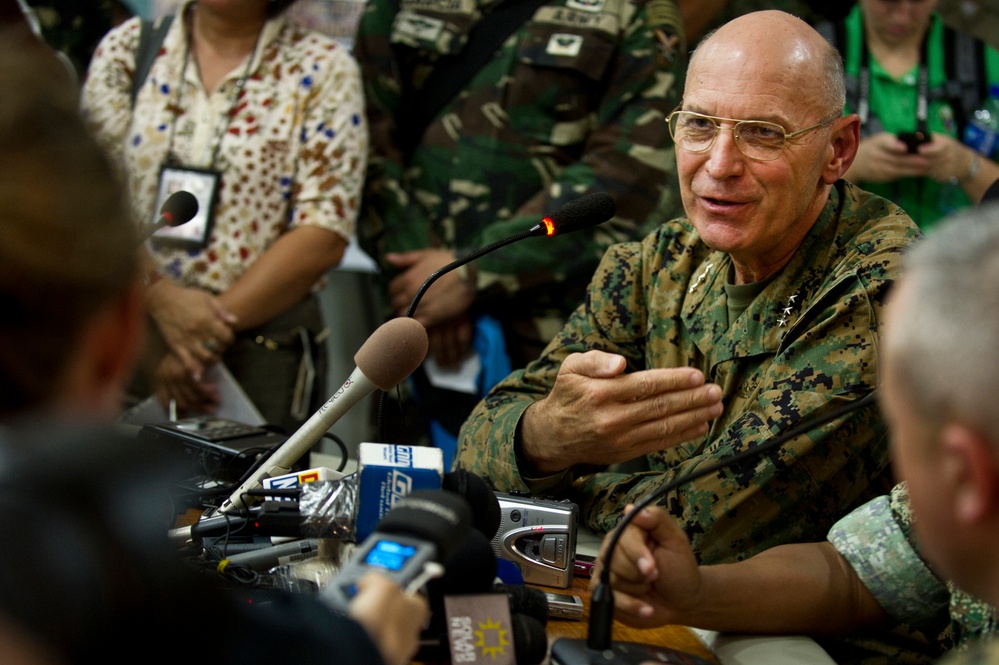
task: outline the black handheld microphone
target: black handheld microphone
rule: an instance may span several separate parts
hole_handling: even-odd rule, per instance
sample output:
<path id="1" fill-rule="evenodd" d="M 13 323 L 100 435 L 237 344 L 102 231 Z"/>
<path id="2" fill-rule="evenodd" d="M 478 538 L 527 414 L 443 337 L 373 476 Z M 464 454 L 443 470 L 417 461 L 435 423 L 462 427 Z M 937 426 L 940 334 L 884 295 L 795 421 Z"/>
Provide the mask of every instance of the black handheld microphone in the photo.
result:
<path id="1" fill-rule="evenodd" d="M 379 571 L 392 579 L 408 592 L 415 592 L 422 589 L 428 582 L 444 574 L 444 565 L 467 539 L 472 531 L 472 509 L 466 501 L 456 494 L 437 490 L 414 490 L 396 503 L 377 524 L 373 533 L 360 545 L 348 563 L 320 593 L 322 600 L 335 609 L 345 612 L 357 591 L 356 582 L 370 571 Z"/>
<path id="2" fill-rule="evenodd" d="M 482 477 L 463 468 L 459 468 L 445 474 L 442 479 L 441 489 L 453 492 L 466 499 L 473 508 L 473 527 L 479 531 L 490 541 L 495 535 L 501 522 L 501 510 L 498 498 L 495 493 Z"/>
<path id="3" fill-rule="evenodd" d="M 500 248 L 529 237 L 544 236 L 550 237 L 592 227 L 611 219 L 616 213 L 616 205 L 614 199 L 606 192 L 594 192 L 571 201 L 549 216 L 544 217 L 539 223 L 527 230 L 495 242 L 441 267 L 428 277 L 414 296 L 406 316 L 413 317 L 419 303 L 427 289 L 441 276 L 473 260 Z"/>
<path id="4" fill-rule="evenodd" d="M 140 244 L 150 238 L 155 232 L 164 227 L 177 227 L 190 221 L 197 213 L 199 209 L 199 204 L 197 198 L 189 192 L 184 190 L 178 190 L 169 196 L 164 202 L 160 210 L 160 215 L 157 221 L 142 231 Z"/>
<path id="5" fill-rule="evenodd" d="M 754 458 L 786 443 L 796 437 L 863 407 L 874 401 L 876 393 L 872 392 L 862 398 L 790 429 L 770 440 L 697 469 L 662 486 L 637 503 L 632 511 L 625 515 L 612 532 L 605 551 L 605 563 L 601 568 L 599 582 L 591 596 L 590 615 L 586 640 L 559 638 L 552 644 L 551 662 L 558 665 L 634 665 L 647 661 L 675 662 L 677 651 L 668 648 L 637 643 L 612 641 L 614 602 L 610 581 L 610 564 L 621 534 L 636 514 L 665 494 L 680 486 L 750 458 Z M 710 665 L 710 662 L 689 654 L 683 654 L 684 661 L 694 665 Z"/>

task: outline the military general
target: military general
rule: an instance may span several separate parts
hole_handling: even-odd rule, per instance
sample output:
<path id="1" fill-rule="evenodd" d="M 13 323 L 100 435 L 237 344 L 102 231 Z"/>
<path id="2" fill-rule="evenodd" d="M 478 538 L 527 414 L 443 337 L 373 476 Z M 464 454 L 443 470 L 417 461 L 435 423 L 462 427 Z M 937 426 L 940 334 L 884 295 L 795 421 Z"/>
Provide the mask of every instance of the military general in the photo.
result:
<path id="1" fill-rule="evenodd" d="M 876 386 L 878 344 L 886 295 L 900 271 L 900 257 L 921 235 L 904 210 L 841 179 L 857 153 L 859 117 L 845 114 L 842 60 L 812 27 L 787 13 L 768 9 L 736 18 L 702 40 L 690 59 L 682 103 L 665 119 L 675 145 L 684 216 L 668 222 L 642 240 L 614 245 L 604 256 L 589 285 L 586 298 L 538 358 L 506 378 L 479 403 L 460 431 L 456 464 L 489 478 L 497 489 L 570 499 L 579 504 L 586 526 L 600 533 L 615 527 L 627 505 L 700 466 L 753 447 L 868 396 Z M 682 525 L 701 560 L 709 563 L 740 558 L 781 542 L 822 538 L 839 516 L 890 487 L 886 428 L 873 402 L 795 437 L 770 452 L 666 492 L 659 501 Z"/>

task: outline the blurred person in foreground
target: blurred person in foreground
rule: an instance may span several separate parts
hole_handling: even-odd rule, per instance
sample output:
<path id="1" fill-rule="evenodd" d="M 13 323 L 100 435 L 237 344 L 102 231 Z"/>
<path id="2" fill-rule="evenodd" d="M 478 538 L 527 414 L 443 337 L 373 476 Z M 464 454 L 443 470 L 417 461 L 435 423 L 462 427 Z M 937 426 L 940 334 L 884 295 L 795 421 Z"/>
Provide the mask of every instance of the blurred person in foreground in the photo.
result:
<path id="1" fill-rule="evenodd" d="M 586 299 L 538 359 L 502 381 L 479 405 L 462 428 L 456 464 L 491 480 L 497 489 L 569 498 L 579 504 L 584 525 L 599 533 L 617 524 L 624 508 L 688 470 L 780 435 L 785 430 L 868 395 L 876 387 L 878 340 L 884 296 L 899 273 L 899 257 L 921 234 L 900 208 L 841 179 L 857 151 L 857 116 L 843 116 L 844 91 L 841 58 L 822 37 L 802 20 L 777 10 L 739 16 L 702 41 L 690 60 L 682 105 L 669 117 L 686 216 L 669 221 L 642 241 L 612 246 L 594 275 Z M 890 487 L 885 426 L 873 404 L 795 438 L 760 461 L 679 488 L 660 499 L 690 535 L 701 558 L 715 562 L 739 558 L 780 543 L 821 537 L 836 519 Z M 634 461 L 646 470 L 618 469 L 611 465 Z"/>
<path id="2" fill-rule="evenodd" d="M 894 466 L 900 482 L 889 494 L 873 500 L 836 523 L 824 541 L 778 546 L 736 564 L 699 566 L 686 537 L 671 515 L 659 508 L 644 509 L 624 531 L 611 565 L 618 619 L 631 625 L 648 626 L 675 623 L 717 630 L 750 633 L 806 633 L 820 638 L 864 633 L 893 619 L 914 625 L 930 635 L 941 635 L 937 649 L 953 648 L 946 663 L 989 663 L 999 660 L 999 643 L 995 639 L 999 584 L 999 425 L 993 399 L 999 392 L 999 379 L 992 362 L 999 339 L 999 209 L 992 204 L 946 220 L 906 256 L 905 272 L 892 294 L 882 346 L 880 400 L 889 425 Z M 599 565 L 607 565 L 603 551 Z"/>
<path id="3" fill-rule="evenodd" d="M 134 660 L 136 640 L 156 658 L 190 658 L 192 632 L 213 630 L 195 649 L 207 662 L 270 663 L 283 659 L 317 662 L 405 664 L 412 658 L 427 610 L 426 601 L 406 595 L 383 575 L 365 579 L 348 618 L 329 610 L 311 595 L 220 586 L 221 577 L 195 575 L 166 538 L 174 516 L 168 498 L 175 476 L 167 458 L 116 433 L 111 424 L 120 413 L 123 392 L 143 344 L 145 295 L 139 268 L 138 239 L 125 194 L 110 161 L 86 129 L 78 110 L 78 93 L 61 64 L 20 48 L 0 34 L 0 312 L 0 527 L 6 550 L 0 573 L 0 643 L 33 646 L 46 663 Z"/>

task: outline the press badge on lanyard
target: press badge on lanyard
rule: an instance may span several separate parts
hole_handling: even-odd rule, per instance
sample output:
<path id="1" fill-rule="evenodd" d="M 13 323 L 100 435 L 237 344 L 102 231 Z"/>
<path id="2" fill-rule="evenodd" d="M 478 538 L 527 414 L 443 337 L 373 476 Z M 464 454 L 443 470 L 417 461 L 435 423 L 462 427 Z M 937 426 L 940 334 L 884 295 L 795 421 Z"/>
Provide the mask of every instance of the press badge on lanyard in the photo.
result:
<path id="1" fill-rule="evenodd" d="M 213 225 L 215 205 L 221 179 L 221 172 L 213 169 L 202 169 L 169 164 L 164 164 L 160 171 L 155 210 L 160 210 L 167 197 L 179 190 L 186 190 L 196 197 L 199 206 L 197 214 L 188 222 L 174 227 L 166 226 L 159 229 L 151 236 L 155 240 L 167 240 L 200 248 L 205 246 L 211 233 Z"/>
<path id="2" fill-rule="evenodd" d="M 229 108 L 216 128 L 210 162 L 206 168 L 184 166 L 174 153 L 173 144 L 176 127 L 176 111 L 171 127 L 166 161 L 160 171 L 156 201 L 154 210 L 159 211 L 167 197 L 179 190 L 186 190 L 196 197 L 199 205 L 198 213 L 188 222 L 175 227 L 162 227 L 153 234 L 152 240 L 178 242 L 194 248 L 203 248 L 207 243 L 213 228 L 215 206 L 223 173 L 214 168 L 222 140 L 236 111 L 237 104 L 250 73 L 258 43 L 255 43 L 242 76 L 238 78 L 229 96 Z M 184 81 L 190 54 L 190 42 L 188 44 L 179 81 Z M 178 96 L 174 108 L 181 108 L 180 98 L 183 85 L 179 83 L 176 88 Z"/>

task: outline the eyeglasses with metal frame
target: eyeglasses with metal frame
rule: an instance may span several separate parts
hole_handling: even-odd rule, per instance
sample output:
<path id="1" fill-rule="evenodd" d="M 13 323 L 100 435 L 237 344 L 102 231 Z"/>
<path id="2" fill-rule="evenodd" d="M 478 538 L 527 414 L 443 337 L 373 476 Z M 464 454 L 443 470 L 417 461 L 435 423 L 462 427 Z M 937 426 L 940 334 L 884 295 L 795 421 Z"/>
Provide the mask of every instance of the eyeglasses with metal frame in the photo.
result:
<path id="1" fill-rule="evenodd" d="M 771 161 L 780 157 L 787 143 L 808 133 L 828 126 L 843 115 L 839 114 L 831 116 L 812 126 L 789 133 L 780 125 L 769 121 L 753 120 L 741 120 L 711 116 L 690 111 L 674 110 L 666 119 L 670 134 L 676 145 L 689 152 L 698 153 L 706 151 L 711 148 L 721 130 L 726 129 L 732 131 L 737 146 L 745 156 L 758 161 Z M 723 123 L 731 123 L 730 127 L 722 127 Z"/>

